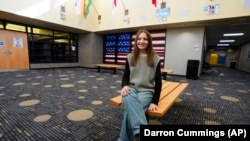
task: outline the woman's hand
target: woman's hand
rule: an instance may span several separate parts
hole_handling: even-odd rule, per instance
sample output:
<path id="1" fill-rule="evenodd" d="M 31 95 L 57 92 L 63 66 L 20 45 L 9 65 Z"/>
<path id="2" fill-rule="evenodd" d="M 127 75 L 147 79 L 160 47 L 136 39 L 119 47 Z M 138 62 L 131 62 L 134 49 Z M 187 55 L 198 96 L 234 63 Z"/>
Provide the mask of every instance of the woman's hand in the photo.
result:
<path id="1" fill-rule="evenodd" d="M 130 87 L 128 86 L 124 86 L 121 91 L 121 95 L 123 96 L 127 96 L 130 92 Z"/>
<path id="2" fill-rule="evenodd" d="M 149 112 L 150 111 L 158 110 L 158 106 L 155 104 L 153 103 L 152 102 L 148 108 Z"/>

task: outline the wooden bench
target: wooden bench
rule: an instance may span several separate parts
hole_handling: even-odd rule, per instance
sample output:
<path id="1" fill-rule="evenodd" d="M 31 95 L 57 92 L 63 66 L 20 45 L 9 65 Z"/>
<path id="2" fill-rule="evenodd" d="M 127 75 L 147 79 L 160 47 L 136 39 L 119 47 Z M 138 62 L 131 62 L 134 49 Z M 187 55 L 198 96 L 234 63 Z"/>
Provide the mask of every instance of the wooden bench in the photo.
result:
<path id="1" fill-rule="evenodd" d="M 161 69 L 161 72 L 163 76 L 164 81 L 165 80 L 167 80 L 167 74 L 169 73 L 173 73 L 174 71 L 175 70 L 167 69 Z"/>
<path id="2" fill-rule="evenodd" d="M 158 104 L 158 110 L 152 111 L 148 111 L 148 115 L 151 116 L 156 117 L 160 117 L 164 116 L 167 111 L 169 110 L 176 100 L 185 90 L 188 86 L 189 85 L 188 83 L 174 82 L 162 80 L 163 81 L 162 85 L 162 89 L 160 97 Z M 118 107 L 123 108 L 122 101 L 122 96 L 120 95 L 114 97 L 109 100 L 110 104 L 115 106 Z"/>
<path id="3" fill-rule="evenodd" d="M 116 70 L 123 67 L 123 65 L 111 64 L 91 64 L 94 66 L 98 67 L 98 72 L 100 72 L 100 68 L 106 68 L 113 69 L 113 73 L 116 74 Z"/>

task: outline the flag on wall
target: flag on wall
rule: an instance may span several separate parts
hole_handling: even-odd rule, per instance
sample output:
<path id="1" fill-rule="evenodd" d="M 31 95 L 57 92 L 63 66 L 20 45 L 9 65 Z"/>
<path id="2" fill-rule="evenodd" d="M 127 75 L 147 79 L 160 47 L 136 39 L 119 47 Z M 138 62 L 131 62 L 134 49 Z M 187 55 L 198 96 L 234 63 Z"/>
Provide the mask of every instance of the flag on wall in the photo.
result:
<path id="1" fill-rule="evenodd" d="M 116 6 L 116 0 L 113 0 L 113 4 L 112 8 L 115 8 Z"/>
<path id="2" fill-rule="evenodd" d="M 112 7 L 112 17 L 110 22 L 112 23 L 110 24 L 113 24 L 115 20 L 116 14 L 117 0 L 113 0 Z"/>
<path id="3" fill-rule="evenodd" d="M 83 11 L 83 15 L 86 20 L 86 16 L 87 17 L 89 13 L 89 9 L 92 3 L 92 0 L 84 0 Z"/>
<path id="4" fill-rule="evenodd" d="M 157 0 L 152 0 L 152 3 L 156 8 L 157 4 Z"/>

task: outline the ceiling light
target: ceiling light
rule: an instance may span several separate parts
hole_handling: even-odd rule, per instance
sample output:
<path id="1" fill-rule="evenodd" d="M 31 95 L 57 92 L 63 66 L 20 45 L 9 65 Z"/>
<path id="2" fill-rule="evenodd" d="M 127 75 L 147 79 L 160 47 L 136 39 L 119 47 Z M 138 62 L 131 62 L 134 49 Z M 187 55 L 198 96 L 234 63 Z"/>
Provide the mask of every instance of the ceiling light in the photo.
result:
<path id="1" fill-rule="evenodd" d="M 224 36 L 243 36 L 245 34 L 243 33 L 229 33 L 227 34 L 222 35 Z"/>
<path id="2" fill-rule="evenodd" d="M 221 40 L 218 42 L 235 42 L 235 40 Z"/>
<path id="3" fill-rule="evenodd" d="M 217 44 L 217 46 L 229 46 L 229 44 Z"/>

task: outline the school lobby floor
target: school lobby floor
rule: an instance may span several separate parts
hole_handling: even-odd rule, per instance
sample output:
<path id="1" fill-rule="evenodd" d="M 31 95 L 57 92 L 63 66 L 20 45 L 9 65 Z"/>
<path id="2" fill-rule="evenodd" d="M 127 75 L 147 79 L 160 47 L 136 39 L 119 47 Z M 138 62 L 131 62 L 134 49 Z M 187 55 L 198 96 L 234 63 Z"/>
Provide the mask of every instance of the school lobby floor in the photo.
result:
<path id="1" fill-rule="evenodd" d="M 123 71 L 119 69 L 115 75 L 112 70 L 102 70 L 99 74 L 96 69 L 78 68 L 57 68 L 55 69 L 43 69 L 24 71 L 0 72 L 0 140 L 3 141 L 97 141 L 112 141 L 118 139 L 122 117 L 122 109 L 114 107 L 109 104 L 109 99 L 119 94 Z M 197 80 L 187 79 L 182 76 L 168 76 L 169 81 L 189 82 L 189 86 L 164 117 L 157 120 L 153 118 L 149 119 L 151 124 L 177 125 L 237 125 L 239 124 L 250 125 L 250 74 L 238 70 L 219 67 L 218 70 L 224 73 L 224 77 L 203 75 Z"/>

